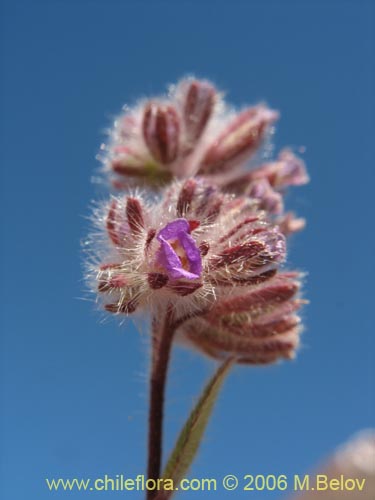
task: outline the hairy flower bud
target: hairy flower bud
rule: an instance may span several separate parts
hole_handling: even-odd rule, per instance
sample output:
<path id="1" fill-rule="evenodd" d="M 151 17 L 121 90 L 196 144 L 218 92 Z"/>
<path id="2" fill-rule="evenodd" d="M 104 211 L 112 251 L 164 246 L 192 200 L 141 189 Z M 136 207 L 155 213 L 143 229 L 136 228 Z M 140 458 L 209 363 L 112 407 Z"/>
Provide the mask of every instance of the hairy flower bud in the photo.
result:
<path id="1" fill-rule="evenodd" d="M 121 245 L 122 236 L 119 230 L 118 226 L 117 217 L 118 213 L 117 208 L 117 201 L 113 200 L 108 210 L 108 214 L 106 220 L 106 224 L 107 232 L 109 237 L 115 245 Z"/>
<path id="2" fill-rule="evenodd" d="M 259 364 L 266 364 L 274 362 L 281 358 L 292 358 L 299 344 L 300 326 L 300 319 L 295 313 L 304 302 L 295 298 L 299 288 L 299 283 L 296 279 L 297 275 L 284 273 L 276 276 L 266 283 L 254 288 L 250 293 L 245 290 L 235 291 L 235 297 L 219 299 L 210 311 L 198 318 L 193 318 L 180 329 L 181 338 L 186 340 L 199 350 L 211 357 L 222 359 L 228 356 L 235 356 L 238 363 Z"/>
<path id="3" fill-rule="evenodd" d="M 141 230 L 144 226 L 143 213 L 143 209 L 138 199 L 133 197 L 128 197 L 126 205 L 126 216 L 129 227 L 131 231 L 136 232 Z"/>
<path id="4" fill-rule="evenodd" d="M 179 145 L 179 137 L 180 127 L 179 118 L 176 110 L 173 106 L 160 104 L 161 103 L 151 102 L 145 107 L 143 118 L 143 135 L 147 146 L 150 152 L 155 159 L 162 164 L 168 165 L 174 161 L 177 157 Z"/>
<path id="5" fill-rule="evenodd" d="M 185 129 L 185 154 L 190 152 L 202 134 L 213 112 L 216 98 L 216 90 L 209 82 L 194 80 L 192 81 L 188 81 L 185 86 L 183 109 L 183 117 Z"/>
<path id="6" fill-rule="evenodd" d="M 269 182 L 265 179 L 261 179 L 251 183 L 246 191 L 247 195 L 254 199 L 259 200 L 259 208 L 264 210 L 270 214 L 277 214 L 282 212 L 283 208 L 283 200 L 281 194 L 277 192 L 270 186 Z"/>
<path id="7" fill-rule="evenodd" d="M 153 158 L 144 141 L 142 131 L 142 124 L 143 108 L 124 116 L 116 122 L 114 130 L 112 134 L 112 143 L 108 147 L 104 147 L 104 151 L 108 151 L 107 155 L 104 159 L 105 167 L 105 171 L 112 173 L 112 184 L 117 189 L 125 189 L 129 187 L 129 183 L 132 179 L 133 184 L 153 186 L 156 187 L 171 180 L 172 174 L 165 166 L 159 163 Z"/>
<path id="8" fill-rule="evenodd" d="M 253 170 L 250 174 L 252 180 L 261 179 L 267 179 L 270 185 L 276 188 L 281 188 L 294 185 L 294 186 L 306 184 L 309 180 L 304 162 L 293 154 L 290 150 L 286 149 L 281 151 L 277 160 L 266 164 L 258 168 Z"/>
<path id="9" fill-rule="evenodd" d="M 214 141 L 207 151 L 203 159 L 199 172 L 201 174 L 206 174 L 219 173 L 228 170 L 240 162 L 246 161 L 255 151 L 259 146 L 264 137 L 267 127 L 277 119 L 278 115 L 277 113 L 263 106 L 257 106 L 244 111 L 234 118 L 225 129 Z"/>

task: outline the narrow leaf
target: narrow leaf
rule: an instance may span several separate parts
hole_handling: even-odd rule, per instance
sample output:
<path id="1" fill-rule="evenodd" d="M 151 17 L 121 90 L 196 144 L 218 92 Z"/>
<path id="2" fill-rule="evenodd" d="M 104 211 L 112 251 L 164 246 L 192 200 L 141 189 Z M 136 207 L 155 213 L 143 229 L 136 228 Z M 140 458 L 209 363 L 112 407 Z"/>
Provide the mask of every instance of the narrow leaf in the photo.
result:
<path id="1" fill-rule="evenodd" d="M 177 484 L 180 480 L 184 478 L 195 457 L 221 387 L 235 359 L 228 359 L 221 365 L 206 386 L 203 391 L 200 398 L 195 406 L 181 431 L 174 449 L 168 461 L 163 474 L 163 478 L 168 479 L 172 479 L 174 484 Z M 173 491 L 166 491 L 162 493 L 161 498 L 166 499 L 172 497 Z"/>

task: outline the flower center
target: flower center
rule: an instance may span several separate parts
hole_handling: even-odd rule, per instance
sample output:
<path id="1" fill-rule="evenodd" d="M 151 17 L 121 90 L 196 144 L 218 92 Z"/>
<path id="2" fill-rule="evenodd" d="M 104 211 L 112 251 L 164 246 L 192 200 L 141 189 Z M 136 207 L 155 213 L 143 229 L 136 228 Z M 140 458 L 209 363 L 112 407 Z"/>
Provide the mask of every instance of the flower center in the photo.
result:
<path id="1" fill-rule="evenodd" d="M 202 272 L 202 261 L 200 253 L 195 241 L 190 234 L 190 227 L 188 222 L 185 218 L 180 218 L 169 223 L 162 229 L 158 232 L 157 239 L 160 243 L 160 247 L 157 253 L 156 258 L 157 264 L 164 268 L 168 276 L 172 279 L 176 279 L 183 278 L 192 280 L 200 277 Z"/>

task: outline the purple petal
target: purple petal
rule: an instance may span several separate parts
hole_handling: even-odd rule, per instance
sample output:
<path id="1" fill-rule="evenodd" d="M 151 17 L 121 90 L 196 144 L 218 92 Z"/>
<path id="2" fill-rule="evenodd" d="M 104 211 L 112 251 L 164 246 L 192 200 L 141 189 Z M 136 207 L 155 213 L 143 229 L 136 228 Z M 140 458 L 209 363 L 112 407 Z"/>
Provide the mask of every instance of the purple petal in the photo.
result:
<path id="1" fill-rule="evenodd" d="M 189 230 L 189 224 L 187 220 L 183 218 L 179 218 L 167 224 L 164 228 L 159 231 L 157 238 L 159 241 L 172 239 L 173 238 L 177 239 L 180 232 L 185 232 L 186 234 Z"/>
<path id="2" fill-rule="evenodd" d="M 194 240 L 190 234 L 180 232 L 178 236 L 180 242 L 185 251 L 187 258 L 189 262 L 189 270 L 194 273 L 195 277 L 200 277 L 202 270 L 202 266 L 201 255 L 199 249 L 198 249 Z"/>
<path id="3" fill-rule="evenodd" d="M 162 265 L 166 270 L 172 273 L 174 269 L 182 268 L 182 264 L 180 259 L 170 244 L 162 237 L 157 237 L 161 243 L 161 246 L 157 255 L 157 259 L 158 263 Z"/>

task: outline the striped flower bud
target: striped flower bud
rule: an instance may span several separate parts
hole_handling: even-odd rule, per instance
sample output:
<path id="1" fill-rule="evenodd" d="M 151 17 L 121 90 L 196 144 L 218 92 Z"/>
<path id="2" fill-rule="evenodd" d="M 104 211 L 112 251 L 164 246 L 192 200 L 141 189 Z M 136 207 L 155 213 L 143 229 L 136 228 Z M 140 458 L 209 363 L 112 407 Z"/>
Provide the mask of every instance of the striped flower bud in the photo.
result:
<path id="1" fill-rule="evenodd" d="M 205 129 L 209 120 L 212 115 L 217 95 L 216 90 L 211 84 L 205 81 L 193 80 L 185 83 L 184 87 L 183 117 L 183 121 L 185 129 L 185 154 L 190 153 Z"/>
<path id="2" fill-rule="evenodd" d="M 251 364 L 265 364 L 272 363 L 282 358 L 287 359 L 293 358 L 299 344 L 300 328 L 300 318 L 295 314 L 304 302 L 296 298 L 300 285 L 297 275 L 284 273 L 277 275 L 265 283 L 251 289 L 241 289 L 234 291 L 234 296 L 219 299 L 210 311 L 206 314 L 197 318 L 193 318 L 181 327 L 180 336 L 200 351 L 207 355 L 216 359 L 222 359 L 229 356 L 236 357 L 238 363 Z"/>
<path id="3" fill-rule="evenodd" d="M 270 214 L 277 214 L 282 212 L 283 208 L 283 199 L 280 193 L 274 190 L 266 179 L 260 179 L 251 183 L 248 188 L 245 192 L 250 197 L 259 201 L 259 208 L 264 210 Z"/>
<path id="4" fill-rule="evenodd" d="M 250 172 L 250 176 L 252 180 L 267 179 L 270 185 L 275 188 L 283 188 L 289 186 L 296 186 L 306 184 L 309 180 L 304 162 L 289 150 L 287 149 L 281 151 L 276 161 L 268 163 Z"/>
<path id="5" fill-rule="evenodd" d="M 143 137 L 150 152 L 154 159 L 162 164 L 168 165 L 174 161 L 177 157 L 179 146 L 179 142 L 180 124 L 178 115 L 176 109 L 170 105 L 166 105 L 155 102 L 149 102 L 144 109 L 143 122 Z"/>
<path id="6" fill-rule="evenodd" d="M 112 185 L 117 189 L 126 189 L 132 184 L 149 186 L 155 188 L 171 180 L 172 174 L 152 156 L 145 144 L 142 135 L 142 123 L 143 107 L 130 114 L 127 114 L 117 122 L 112 135 L 113 144 L 104 149 L 109 151 L 105 159 L 105 170 L 111 173 Z"/>
<path id="7" fill-rule="evenodd" d="M 287 149 L 280 152 L 277 160 L 264 164 L 245 173 L 237 175 L 228 182 L 224 182 L 222 186 L 225 191 L 238 194 L 244 194 L 254 182 L 266 182 L 276 191 L 283 191 L 286 187 L 306 184 L 309 180 L 304 162 Z"/>
<path id="8" fill-rule="evenodd" d="M 211 174 L 215 174 L 227 171 L 240 163 L 248 160 L 259 147 L 269 126 L 278 118 L 278 113 L 263 106 L 257 106 L 249 108 L 238 115 L 227 125 L 224 130 L 213 142 L 208 148 L 202 161 L 199 173 L 204 175 Z"/>

